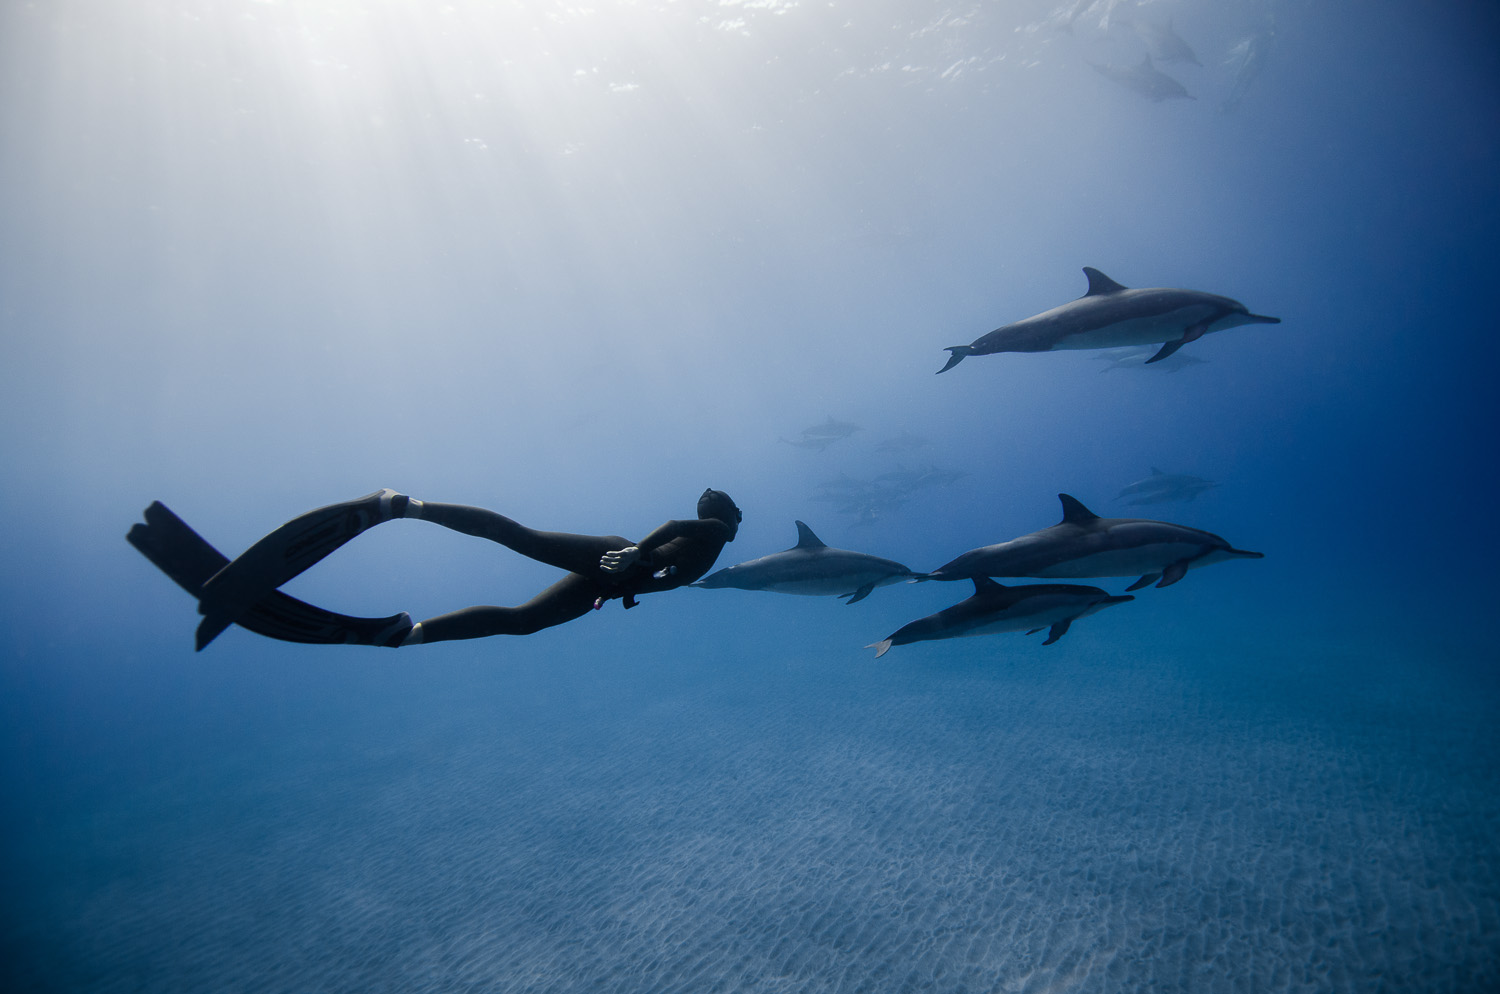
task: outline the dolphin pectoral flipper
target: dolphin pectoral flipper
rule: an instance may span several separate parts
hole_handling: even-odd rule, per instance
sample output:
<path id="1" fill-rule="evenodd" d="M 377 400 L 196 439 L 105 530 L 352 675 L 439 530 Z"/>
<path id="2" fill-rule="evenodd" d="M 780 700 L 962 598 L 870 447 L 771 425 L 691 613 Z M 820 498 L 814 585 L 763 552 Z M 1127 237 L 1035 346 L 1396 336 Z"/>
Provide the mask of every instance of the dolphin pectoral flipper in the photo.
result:
<path id="1" fill-rule="evenodd" d="M 1167 342 L 1161 348 L 1155 355 L 1145 361 L 1144 365 L 1152 364 L 1167 358 L 1173 354 L 1190 340 L 1185 337 L 1184 338 Z"/>
<path id="2" fill-rule="evenodd" d="M 1161 578 L 1161 574 L 1157 573 L 1149 573 L 1142 576 L 1136 581 L 1126 588 L 1127 593 L 1128 592 L 1143 588 L 1157 581 Z"/>
<path id="3" fill-rule="evenodd" d="M 1184 559 L 1171 564 L 1163 571 L 1161 581 L 1156 584 L 1158 588 L 1167 586 L 1176 583 L 1184 577 L 1190 565 L 1190 560 Z"/>
<path id="4" fill-rule="evenodd" d="M 1048 638 L 1044 640 L 1043 645 L 1051 645 L 1060 639 L 1069 629 L 1073 619 L 1069 618 L 1057 622 L 1051 626 Z"/>
<path id="5" fill-rule="evenodd" d="M 841 595 L 849 598 L 845 604 L 852 604 L 865 598 L 872 592 L 877 583 L 873 581 L 860 587 L 855 591 L 850 594 Z"/>

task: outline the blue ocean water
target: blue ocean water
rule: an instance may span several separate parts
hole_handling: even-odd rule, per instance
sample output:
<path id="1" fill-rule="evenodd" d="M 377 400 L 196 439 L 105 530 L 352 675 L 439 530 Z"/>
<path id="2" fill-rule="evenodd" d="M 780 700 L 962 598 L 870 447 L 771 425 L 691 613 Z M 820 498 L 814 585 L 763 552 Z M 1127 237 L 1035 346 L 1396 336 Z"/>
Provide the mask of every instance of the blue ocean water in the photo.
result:
<path id="1" fill-rule="evenodd" d="M 1376 2 L 634 3 L 62 1 L 0 8 L 0 410 L 10 503 L 0 534 L 6 650 L 0 657 L 0 987 L 18 991 L 905 991 L 1493 990 L 1500 985 L 1500 686 L 1489 622 L 1495 600 L 1493 271 L 1500 141 L 1495 14 L 1485 5 Z M 1216 564 L 1075 624 L 1055 645 L 1022 633 L 863 648 L 968 593 L 960 583 L 884 586 L 859 603 L 736 590 L 678 590 L 531 636 L 390 649 L 285 645 L 234 628 L 195 655 L 193 601 L 123 541 L 145 505 L 161 499 L 230 556 L 300 511 L 381 488 L 491 507 L 538 528 L 641 536 L 715 486 L 733 494 L 746 518 L 721 567 L 791 547 L 802 519 L 828 543 L 931 569 L 965 551 L 1055 524 L 1064 491 L 1103 514 L 1143 514 L 1210 530 L 1267 558 Z M 1184 286 L 1228 295 L 1283 323 L 1230 329 L 1183 347 L 1184 368 L 1113 367 L 1089 351 L 975 357 L 937 377 L 947 348 L 1082 294 L 1086 265 L 1130 286 Z M 311 603 L 361 616 L 523 602 L 557 575 L 500 547 L 405 520 L 373 529 L 286 587 Z M 1092 67 L 1136 68 L 1168 23 L 1198 59 L 1154 63 L 1193 96 L 1153 102 Z M 1133 507 L 1115 495 L 1156 467 L 1217 482 L 1194 500 Z M 831 417 L 860 428 L 820 449 L 793 444 Z M 881 499 L 826 500 L 848 479 L 867 481 Z M 935 470 L 951 480 L 903 490 L 902 474 Z"/>

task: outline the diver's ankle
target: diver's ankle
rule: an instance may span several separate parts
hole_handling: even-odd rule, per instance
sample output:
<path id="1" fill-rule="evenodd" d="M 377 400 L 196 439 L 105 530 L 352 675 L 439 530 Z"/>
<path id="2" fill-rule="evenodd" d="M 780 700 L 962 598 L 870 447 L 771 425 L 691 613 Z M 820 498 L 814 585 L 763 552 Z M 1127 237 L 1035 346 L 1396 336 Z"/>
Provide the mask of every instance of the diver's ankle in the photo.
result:
<path id="1" fill-rule="evenodd" d="M 422 514 L 422 502 L 386 487 L 380 492 L 379 503 L 382 521 L 398 518 L 420 518 Z"/>

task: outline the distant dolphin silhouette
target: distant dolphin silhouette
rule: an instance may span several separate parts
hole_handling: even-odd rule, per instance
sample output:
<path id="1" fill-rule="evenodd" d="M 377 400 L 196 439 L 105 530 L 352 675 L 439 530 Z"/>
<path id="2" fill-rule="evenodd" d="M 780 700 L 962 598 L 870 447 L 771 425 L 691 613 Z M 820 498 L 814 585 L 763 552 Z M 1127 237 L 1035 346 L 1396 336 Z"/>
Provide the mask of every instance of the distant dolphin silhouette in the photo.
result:
<path id="1" fill-rule="evenodd" d="M 1059 494 L 1064 516 L 1061 523 L 1009 541 L 969 551 L 920 579 L 951 580 L 979 577 L 1085 578 L 1140 575 L 1139 579 L 1126 589 L 1132 591 L 1156 581 L 1159 588 L 1179 582 L 1188 570 L 1234 558 L 1263 558 L 1263 553 L 1238 550 L 1218 535 L 1186 526 L 1146 519 L 1100 518 L 1070 495 Z"/>
<path id="2" fill-rule="evenodd" d="M 1168 474 L 1153 466 L 1149 477 L 1124 487 L 1115 499 L 1119 500 L 1128 497 L 1138 498 L 1128 503 L 1134 505 L 1178 501 L 1191 501 L 1201 493 L 1218 486 L 1216 482 L 1188 474 Z"/>
<path id="3" fill-rule="evenodd" d="M 822 542 L 803 521 L 795 521 L 800 541 L 790 549 L 716 571 L 691 585 L 708 589 L 731 588 L 816 596 L 833 595 L 849 598 L 847 603 L 852 604 L 867 597 L 875 588 L 918 576 L 915 572 L 900 563 L 866 554 L 833 548 Z"/>
<path id="4" fill-rule="evenodd" d="M 850 436 L 856 431 L 862 430 L 860 426 L 850 423 L 837 421 L 830 415 L 826 422 L 806 428 L 802 433 L 803 437 L 807 439 L 836 439 Z"/>
<path id="5" fill-rule="evenodd" d="M 1163 344 L 1147 364 L 1158 362 L 1206 334 L 1250 323 L 1279 324 L 1280 318 L 1251 314 L 1244 305 L 1230 298 L 1195 290 L 1167 288 L 1126 288 L 1093 267 L 1084 267 L 1089 289 L 1083 297 L 996 329 L 965 346 L 947 347 L 950 357 L 939 373 L 945 372 L 969 356 L 1011 352 L 1038 352 Z"/>
<path id="6" fill-rule="evenodd" d="M 975 593 L 963 602 L 905 625 L 885 639 L 866 647 L 877 649 L 876 658 L 882 656 L 893 646 L 922 641 L 974 636 L 1015 631 L 1035 632 L 1043 628 L 1051 628 L 1044 645 L 1053 644 L 1066 633 L 1073 621 L 1113 605 L 1134 600 L 1130 595 L 1113 596 L 1098 587 L 1066 584 L 1002 585 L 987 577 L 974 577 Z"/>
<path id="7" fill-rule="evenodd" d="M 1151 58 L 1148 54 L 1139 65 L 1129 66 L 1089 63 L 1100 73 L 1112 81 L 1154 102 L 1177 98 L 1186 99 L 1195 99 L 1180 82 L 1161 72 L 1153 66 Z"/>
<path id="8" fill-rule="evenodd" d="M 1117 23 L 1130 27 L 1145 44 L 1152 58 L 1161 62 L 1186 62 L 1198 66 L 1202 64 L 1185 40 L 1177 33 L 1170 18 L 1164 23 L 1145 17 L 1133 16 Z"/>

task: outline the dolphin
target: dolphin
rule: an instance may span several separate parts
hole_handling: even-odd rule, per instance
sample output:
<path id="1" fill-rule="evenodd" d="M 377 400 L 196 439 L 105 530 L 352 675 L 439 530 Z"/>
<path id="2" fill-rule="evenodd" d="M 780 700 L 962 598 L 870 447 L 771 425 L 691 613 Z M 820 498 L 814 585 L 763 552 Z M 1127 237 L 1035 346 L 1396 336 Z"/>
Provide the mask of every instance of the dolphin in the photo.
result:
<path id="1" fill-rule="evenodd" d="M 835 595 L 848 598 L 849 604 L 862 600 L 877 587 L 916 577 L 916 573 L 900 563 L 869 555 L 830 547 L 821 541 L 805 523 L 795 521 L 799 537 L 798 543 L 790 549 L 719 570 L 690 585 L 705 588 L 732 588 L 814 596 Z"/>
<path id="2" fill-rule="evenodd" d="M 1114 82 L 1154 102 L 1177 98 L 1196 100 L 1179 81 L 1154 68 L 1149 53 L 1139 65 L 1129 66 L 1090 63 L 1099 73 Z"/>
<path id="3" fill-rule="evenodd" d="M 1006 586 L 982 575 L 972 578 L 976 589 L 972 596 L 956 605 L 903 626 L 885 639 L 865 647 L 877 649 L 876 658 L 882 656 L 893 646 L 922 641 L 974 636 L 1015 631 L 1033 632 L 1050 627 L 1050 632 L 1043 645 L 1053 644 L 1066 633 L 1073 621 L 1113 605 L 1134 600 L 1130 595 L 1113 596 L 1098 587 L 1069 584 L 1044 584 Z"/>
<path id="4" fill-rule="evenodd" d="M 1154 345 L 1136 347 L 1126 347 L 1104 350 L 1092 358 L 1108 363 L 1100 372 L 1104 373 L 1123 368 L 1143 368 L 1158 350 Z M 1167 372 L 1178 372 L 1191 365 L 1207 364 L 1208 360 L 1179 351 L 1161 361 L 1155 368 Z"/>
<path id="5" fill-rule="evenodd" d="M 1273 24 L 1264 29 L 1243 39 L 1231 49 L 1225 61 L 1226 66 L 1230 67 L 1234 74 L 1228 95 L 1218 106 L 1221 113 L 1233 112 L 1239 106 L 1252 82 L 1262 73 L 1275 41 L 1275 28 Z"/>
<path id="6" fill-rule="evenodd" d="M 1145 17 L 1132 17 L 1117 23 L 1130 27 L 1146 46 L 1151 57 L 1160 62 L 1186 62 L 1201 67 L 1201 63 L 1185 40 L 1177 33 L 1170 18 L 1164 23 Z"/>
<path id="7" fill-rule="evenodd" d="M 1263 559 L 1263 553 L 1235 549 L 1219 535 L 1186 526 L 1146 519 L 1100 518 L 1069 494 L 1058 494 L 1064 510 L 1061 523 L 1009 541 L 969 551 L 920 579 L 951 580 L 979 577 L 1085 578 L 1140 575 L 1138 580 L 1125 589 L 1132 591 L 1156 582 L 1160 588 L 1180 581 L 1188 570 L 1237 557 Z"/>
<path id="8" fill-rule="evenodd" d="M 1135 505 L 1176 501 L 1191 501 L 1199 494 L 1217 486 L 1216 482 L 1188 474 L 1168 474 L 1153 466 L 1150 477 L 1124 487 L 1115 499 L 1120 500 L 1126 497 L 1137 497 L 1130 504 Z"/>
<path id="9" fill-rule="evenodd" d="M 837 421 L 830 415 L 826 422 L 806 428 L 802 432 L 804 439 L 836 439 L 851 436 L 855 431 L 862 430 L 860 426 L 850 423 Z"/>
<path id="10" fill-rule="evenodd" d="M 1038 352 L 1119 347 L 1163 343 L 1146 365 L 1163 360 L 1185 345 L 1209 333 L 1250 323 L 1277 324 L 1280 318 L 1251 314 L 1244 305 L 1230 298 L 1195 290 L 1167 288 L 1126 288 L 1093 267 L 1084 267 L 1089 289 L 1083 297 L 996 329 L 965 346 L 947 347 L 950 357 L 939 373 L 949 370 L 968 356 L 1010 352 Z"/>

